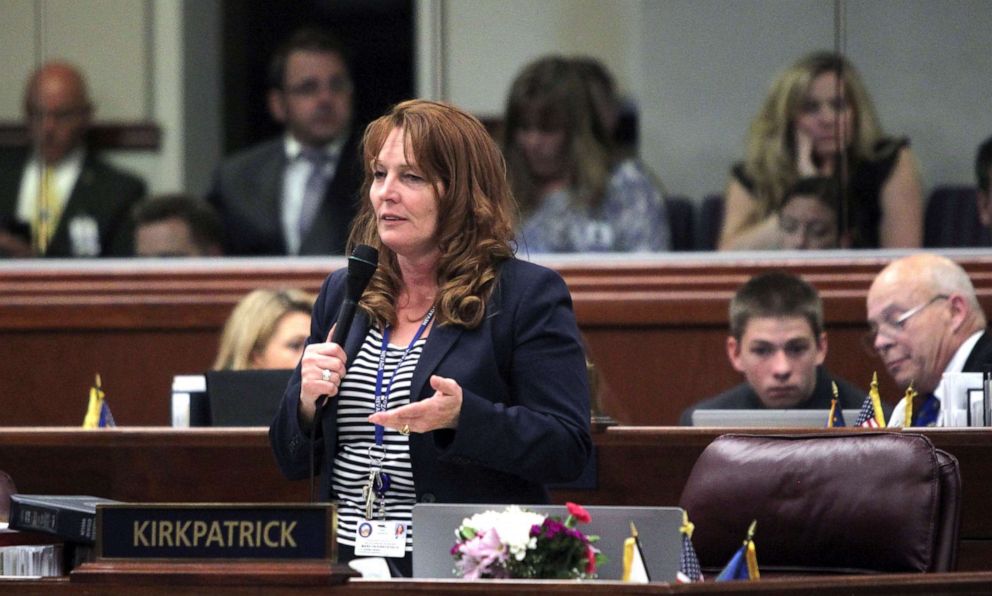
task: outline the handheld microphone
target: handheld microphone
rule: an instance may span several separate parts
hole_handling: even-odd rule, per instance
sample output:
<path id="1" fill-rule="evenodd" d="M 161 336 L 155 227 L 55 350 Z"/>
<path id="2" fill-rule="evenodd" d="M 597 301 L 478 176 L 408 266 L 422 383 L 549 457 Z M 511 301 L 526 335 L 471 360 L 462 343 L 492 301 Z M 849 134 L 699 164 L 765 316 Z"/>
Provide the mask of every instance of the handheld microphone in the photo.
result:
<path id="1" fill-rule="evenodd" d="M 357 245 L 348 260 L 348 271 L 346 283 L 346 296 L 339 310 L 335 330 L 330 341 L 343 346 L 351 326 L 356 310 L 357 304 L 376 270 L 378 261 L 378 253 L 376 249 L 367 245 Z"/>
<path id="2" fill-rule="evenodd" d="M 376 270 L 378 262 L 378 253 L 375 248 L 367 245 L 357 245 L 348 259 L 348 273 L 347 273 L 345 298 L 339 310 L 335 328 L 330 341 L 343 346 L 346 340 L 355 315 L 357 304 Z M 310 431 L 310 491 L 311 501 L 317 501 L 314 477 L 314 451 L 316 428 L 320 423 L 323 409 L 328 399 L 328 395 L 321 395 L 316 402 L 316 409 L 314 421 Z"/>

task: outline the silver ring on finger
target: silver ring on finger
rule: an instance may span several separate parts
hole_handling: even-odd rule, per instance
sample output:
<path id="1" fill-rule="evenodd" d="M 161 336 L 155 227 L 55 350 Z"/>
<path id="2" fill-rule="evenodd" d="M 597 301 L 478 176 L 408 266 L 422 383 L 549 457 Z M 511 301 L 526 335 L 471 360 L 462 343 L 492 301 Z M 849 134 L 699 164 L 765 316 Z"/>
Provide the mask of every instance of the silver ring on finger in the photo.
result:
<path id="1" fill-rule="evenodd" d="M 330 382 L 332 377 L 332 375 L 331 371 L 326 369 L 322 369 L 321 374 L 321 379 L 325 382 Z"/>

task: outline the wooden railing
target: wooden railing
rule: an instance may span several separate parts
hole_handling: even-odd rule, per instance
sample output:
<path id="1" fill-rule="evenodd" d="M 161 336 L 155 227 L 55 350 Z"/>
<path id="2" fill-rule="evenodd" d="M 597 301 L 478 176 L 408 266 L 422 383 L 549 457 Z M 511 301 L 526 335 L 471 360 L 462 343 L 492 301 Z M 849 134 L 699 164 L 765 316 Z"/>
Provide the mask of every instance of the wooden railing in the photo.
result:
<path id="1" fill-rule="evenodd" d="M 72 425 L 81 423 L 93 374 L 100 373 L 117 422 L 126 425 L 168 425 L 172 375 L 203 372 L 214 361 L 220 328 L 238 298 L 255 287 L 299 287 L 316 292 L 327 273 L 345 264 L 342 258 L 321 259 L 223 259 L 151 263 L 135 261 L 4 263 L 0 267 L 0 425 Z M 900 397 L 876 357 L 868 355 L 862 345 L 865 326 L 865 294 L 875 274 L 893 256 L 888 253 L 839 253 L 816 256 L 666 255 L 653 258 L 576 257 L 538 260 L 560 271 L 572 292 L 576 314 L 590 355 L 603 380 L 602 409 L 624 424 L 647 425 L 675 424 L 682 409 L 742 381 L 726 360 L 727 305 L 737 287 L 757 272 L 780 268 L 800 274 L 818 288 L 823 298 L 830 350 L 825 365 L 838 375 L 866 388 L 873 372 L 878 370 L 883 398 L 893 403 Z M 970 273 L 985 308 L 992 313 L 992 255 L 963 251 L 952 254 Z"/>

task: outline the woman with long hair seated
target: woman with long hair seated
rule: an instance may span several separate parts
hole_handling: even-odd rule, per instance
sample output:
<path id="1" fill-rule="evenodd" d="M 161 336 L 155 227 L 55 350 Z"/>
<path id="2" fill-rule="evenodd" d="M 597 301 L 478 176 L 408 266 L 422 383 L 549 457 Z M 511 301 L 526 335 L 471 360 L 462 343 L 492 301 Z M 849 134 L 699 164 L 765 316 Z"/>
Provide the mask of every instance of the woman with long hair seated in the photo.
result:
<path id="1" fill-rule="evenodd" d="M 724 221 L 719 243 L 720 250 L 775 249 L 781 242 L 777 213 L 787 190 L 801 178 L 820 176 L 838 179 L 842 189 L 840 210 L 841 232 L 849 234 L 851 248 L 918 248 L 922 242 L 923 193 L 916 161 L 906 138 L 887 137 L 883 132 L 868 94 L 854 66 L 845 57 L 829 52 L 815 52 L 803 58 L 779 75 L 749 131 L 745 161 L 735 165 L 726 191 Z"/>
<path id="2" fill-rule="evenodd" d="M 597 112 L 590 87 L 576 62 L 560 56 L 539 58 L 525 67 L 511 86 L 504 124 L 503 148 L 514 193 L 520 205 L 522 224 L 518 237 L 521 249 L 530 253 L 662 251 L 670 249 L 671 234 L 663 195 L 652 176 L 638 160 L 621 157 L 614 147 L 608 120 Z"/>

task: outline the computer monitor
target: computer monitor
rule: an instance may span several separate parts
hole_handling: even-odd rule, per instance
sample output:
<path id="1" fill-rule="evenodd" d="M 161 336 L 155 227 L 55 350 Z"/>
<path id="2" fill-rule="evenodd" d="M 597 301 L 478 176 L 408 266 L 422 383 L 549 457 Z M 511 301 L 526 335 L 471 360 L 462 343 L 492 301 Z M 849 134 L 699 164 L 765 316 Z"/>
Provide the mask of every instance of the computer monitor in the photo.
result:
<path id="1" fill-rule="evenodd" d="M 274 418 L 293 371 L 292 369 L 270 369 L 266 370 L 228 370 L 210 371 L 206 373 L 206 388 L 209 401 L 209 409 L 212 426 L 269 426 Z"/>
<path id="2" fill-rule="evenodd" d="M 636 527 L 649 576 L 652 581 L 674 581 L 679 568 L 682 541 L 680 531 L 684 511 L 677 507 L 636 507 L 586 506 L 592 522 L 578 526 L 582 533 L 600 536 L 595 545 L 608 559 L 598 570 L 599 579 L 621 579 L 623 572 L 623 548 L 625 539 L 629 537 L 631 522 Z M 507 505 L 416 503 L 413 509 L 413 577 L 418 578 L 454 578 L 454 559 L 449 551 L 455 541 L 455 531 L 467 517 L 489 510 L 502 511 Z M 568 513 L 564 506 L 522 506 L 533 512 L 549 515 L 557 515 L 564 519 Z"/>
<path id="3" fill-rule="evenodd" d="M 799 428 L 826 428 L 829 417 L 829 410 L 809 409 L 698 409 L 693 411 L 692 418 L 692 426 L 707 427 L 776 427 Z M 844 409 L 842 412 L 846 425 L 853 425 L 860 413 L 860 409 Z"/>

